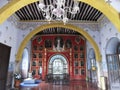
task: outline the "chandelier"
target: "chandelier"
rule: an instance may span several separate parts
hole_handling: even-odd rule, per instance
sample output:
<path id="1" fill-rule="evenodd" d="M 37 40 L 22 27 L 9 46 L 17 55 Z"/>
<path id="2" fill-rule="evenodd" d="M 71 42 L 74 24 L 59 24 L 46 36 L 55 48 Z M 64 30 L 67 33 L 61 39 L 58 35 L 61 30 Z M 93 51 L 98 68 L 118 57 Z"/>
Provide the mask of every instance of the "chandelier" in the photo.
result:
<path id="1" fill-rule="evenodd" d="M 75 14 L 77 14 L 79 11 L 78 2 L 75 0 L 73 1 L 73 5 L 71 6 L 67 6 L 65 0 L 53 0 L 53 2 L 51 4 L 45 5 L 43 0 L 40 0 L 39 3 L 38 8 L 39 6 L 39 8 L 42 12 L 44 17 L 45 17 L 46 20 L 50 22 L 51 21 L 62 21 L 65 25 L 67 21 L 68 23 L 69 18 L 67 17 L 67 13 L 71 13 L 71 14 L 74 18 Z"/>

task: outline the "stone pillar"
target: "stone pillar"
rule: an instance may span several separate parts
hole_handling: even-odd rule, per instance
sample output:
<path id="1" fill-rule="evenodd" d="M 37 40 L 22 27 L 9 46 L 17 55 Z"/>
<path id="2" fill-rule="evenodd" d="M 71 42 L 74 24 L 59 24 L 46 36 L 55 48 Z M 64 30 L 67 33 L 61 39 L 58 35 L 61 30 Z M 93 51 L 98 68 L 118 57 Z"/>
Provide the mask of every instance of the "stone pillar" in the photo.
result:
<path id="1" fill-rule="evenodd" d="M 101 83 L 101 78 L 100 80 L 101 74 L 101 62 L 97 62 L 99 61 L 95 62 L 97 63 L 97 72 L 98 82 L 98 86 L 100 89 L 102 84 Z"/>

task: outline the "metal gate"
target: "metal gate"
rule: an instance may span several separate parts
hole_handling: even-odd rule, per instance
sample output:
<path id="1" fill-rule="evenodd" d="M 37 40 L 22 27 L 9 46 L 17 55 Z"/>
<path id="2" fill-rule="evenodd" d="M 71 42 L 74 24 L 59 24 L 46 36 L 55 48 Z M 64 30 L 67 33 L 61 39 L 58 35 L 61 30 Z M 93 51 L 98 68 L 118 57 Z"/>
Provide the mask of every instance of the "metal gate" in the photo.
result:
<path id="1" fill-rule="evenodd" d="M 111 90 L 120 90 L 120 55 L 118 54 L 107 54 L 106 58 L 107 56 L 107 61 L 108 73 L 108 77 L 109 83 Z"/>

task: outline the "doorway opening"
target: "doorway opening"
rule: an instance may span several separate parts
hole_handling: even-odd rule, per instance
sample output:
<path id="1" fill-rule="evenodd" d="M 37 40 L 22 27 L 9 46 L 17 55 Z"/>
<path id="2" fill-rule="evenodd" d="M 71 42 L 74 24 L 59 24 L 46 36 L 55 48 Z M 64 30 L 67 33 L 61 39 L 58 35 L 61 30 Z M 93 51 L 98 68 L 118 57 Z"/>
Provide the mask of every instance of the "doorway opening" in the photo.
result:
<path id="1" fill-rule="evenodd" d="M 48 64 L 48 74 L 50 75 L 51 74 L 54 80 L 56 77 L 60 77 L 58 78 L 63 79 L 65 74 L 68 74 L 68 64 L 67 60 L 63 55 L 59 54 L 52 56 L 49 61 Z"/>
<path id="2" fill-rule="evenodd" d="M 59 54 L 57 55 L 52 56 L 52 58 L 50 60 L 48 68 L 48 74 L 61 74 L 68 73 L 68 63 L 65 57 Z"/>

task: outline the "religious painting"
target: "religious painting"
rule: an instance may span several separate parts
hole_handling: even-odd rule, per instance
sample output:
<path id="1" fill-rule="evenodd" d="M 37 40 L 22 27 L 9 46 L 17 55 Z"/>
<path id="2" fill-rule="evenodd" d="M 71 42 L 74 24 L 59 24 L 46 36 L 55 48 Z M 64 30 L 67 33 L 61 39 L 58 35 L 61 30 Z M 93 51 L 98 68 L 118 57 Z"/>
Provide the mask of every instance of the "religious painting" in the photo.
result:
<path id="1" fill-rule="evenodd" d="M 76 42 L 79 43 L 81 39 L 80 35 L 79 37 L 78 35 L 75 39 Z"/>
<path id="2" fill-rule="evenodd" d="M 76 52 L 74 55 L 74 58 L 78 58 L 78 54 Z"/>
<path id="3" fill-rule="evenodd" d="M 39 50 L 43 51 L 41 50 L 43 50 L 43 46 L 41 46 L 43 45 L 39 46 Z"/>
<path id="4" fill-rule="evenodd" d="M 75 69 L 75 74 L 78 74 L 79 73 L 78 69 Z"/>
<path id="5" fill-rule="evenodd" d="M 45 42 L 45 48 L 52 48 L 52 41 L 50 39 L 46 39 Z"/>
<path id="6" fill-rule="evenodd" d="M 39 66 L 42 66 L 42 61 L 39 61 Z"/>
<path id="7" fill-rule="evenodd" d="M 42 53 L 39 53 L 39 58 L 42 58 Z"/>
<path id="8" fill-rule="evenodd" d="M 84 50 L 84 46 L 80 46 L 80 51 L 83 51 Z"/>
<path id="9" fill-rule="evenodd" d="M 34 60 L 32 63 L 32 66 L 36 66 L 36 62 Z"/>
<path id="10" fill-rule="evenodd" d="M 35 53 L 33 53 L 32 57 L 35 58 L 37 57 Z"/>
<path id="11" fill-rule="evenodd" d="M 72 43 L 70 39 L 67 39 L 65 43 L 65 47 L 69 49 L 70 48 L 72 48 Z"/>
<path id="12" fill-rule="evenodd" d="M 76 51 L 78 50 L 78 46 L 75 45 L 74 48 L 75 52 Z"/>
<path id="13" fill-rule="evenodd" d="M 84 58 L 84 53 L 80 53 L 80 58 Z"/>
<path id="14" fill-rule="evenodd" d="M 85 74 L 85 70 L 83 69 L 81 69 L 81 75 L 84 75 Z"/>
<path id="15" fill-rule="evenodd" d="M 80 66 L 84 66 L 84 61 L 80 61 Z"/>
<path id="16" fill-rule="evenodd" d="M 78 61 L 75 61 L 74 64 L 75 67 L 78 66 Z"/>
<path id="17" fill-rule="evenodd" d="M 37 50 L 37 46 L 35 44 L 33 47 L 33 50 Z"/>
<path id="18" fill-rule="evenodd" d="M 39 43 L 43 40 L 41 39 L 43 38 L 39 37 L 35 40 Z"/>

